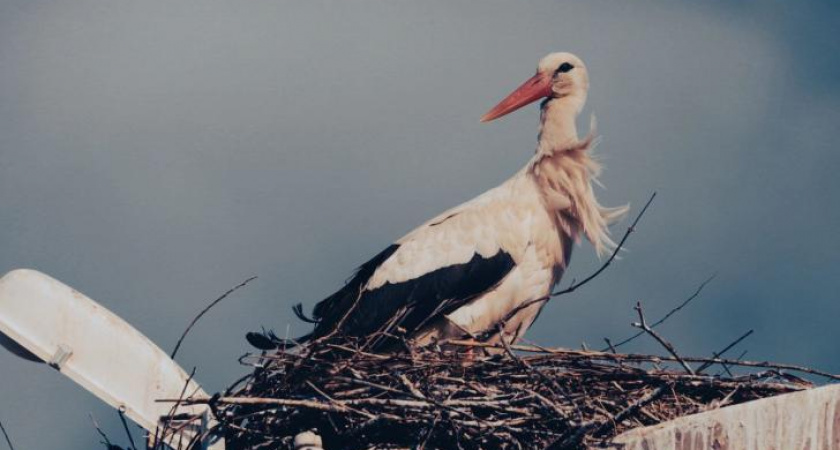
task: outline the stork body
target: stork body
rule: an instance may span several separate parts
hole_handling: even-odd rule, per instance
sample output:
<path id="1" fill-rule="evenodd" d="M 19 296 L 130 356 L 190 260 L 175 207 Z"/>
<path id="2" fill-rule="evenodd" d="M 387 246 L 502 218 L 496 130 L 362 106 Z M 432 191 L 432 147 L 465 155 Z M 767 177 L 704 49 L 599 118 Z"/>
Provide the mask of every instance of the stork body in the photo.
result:
<path id="1" fill-rule="evenodd" d="M 484 334 L 496 340 L 503 334 L 508 342 L 520 338 L 536 318 L 545 302 L 536 303 L 519 311 L 503 323 L 503 319 L 523 303 L 547 296 L 567 268 L 574 243 L 585 235 L 601 253 L 613 245 L 608 235 L 607 225 L 625 212 L 626 208 L 609 209 L 600 206 L 591 188 L 600 167 L 589 155 L 593 143 L 592 132 L 582 140 L 577 135 L 575 120 L 586 100 L 588 78 L 585 67 L 576 56 L 566 53 L 554 53 L 542 59 L 534 76 L 483 117 L 482 121 L 492 120 L 542 98 L 540 136 L 536 152 L 524 168 L 502 184 L 424 223 L 360 267 L 354 277 L 340 290 L 316 305 L 313 315 L 315 330 L 300 340 L 304 341 L 340 334 L 363 337 L 381 332 L 407 337 L 422 345 L 436 339 L 464 338 Z M 374 341 L 373 346 L 385 345 L 387 339 Z"/>

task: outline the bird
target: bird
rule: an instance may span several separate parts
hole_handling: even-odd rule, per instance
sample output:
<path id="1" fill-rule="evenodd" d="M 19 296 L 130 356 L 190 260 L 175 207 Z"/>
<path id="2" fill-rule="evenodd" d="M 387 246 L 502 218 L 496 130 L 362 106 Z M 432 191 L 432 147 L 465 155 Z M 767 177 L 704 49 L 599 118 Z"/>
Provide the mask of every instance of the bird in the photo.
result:
<path id="1" fill-rule="evenodd" d="M 481 117 L 480 122 L 490 122 L 541 99 L 539 131 L 535 152 L 525 166 L 500 185 L 425 222 L 361 265 L 341 289 L 316 304 L 310 318 L 304 314 L 300 303 L 293 308 L 298 317 L 315 325 L 311 333 L 294 340 L 295 345 L 336 336 L 367 339 L 366 348 L 373 351 L 393 348 L 396 340 L 420 346 L 455 339 L 483 337 L 486 342 L 517 342 L 536 319 L 553 289 L 569 266 L 573 246 L 584 238 L 589 240 L 600 257 L 615 248 L 608 227 L 626 214 L 628 206 L 609 208 L 600 205 L 593 189 L 602 167 L 590 153 L 597 142 L 593 117 L 589 133 L 581 139 L 575 122 L 586 102 L 589 86 L 588 70 L 581 59 L 570 53 L 551 53 L 539 61 L 536 73 Z M 291 344 L 266 331 L 246 335 L 251 344 L 264 350 Z"/>

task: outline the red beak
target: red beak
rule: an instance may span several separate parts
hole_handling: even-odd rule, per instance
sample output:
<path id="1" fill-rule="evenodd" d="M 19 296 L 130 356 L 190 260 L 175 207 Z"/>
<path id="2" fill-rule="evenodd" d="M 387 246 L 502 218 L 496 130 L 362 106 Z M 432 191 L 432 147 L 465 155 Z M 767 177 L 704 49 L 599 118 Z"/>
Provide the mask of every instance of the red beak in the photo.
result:
<path id="1" fill-rule="evenodd" d="M 503 116 L 535 101 L 548 96 L 551 94 L 551 76 L 542 73 L 538 73 L 532 77 L 520 86 L 484 115 L 480 120 L 482 122 L 487 122 Z"/>

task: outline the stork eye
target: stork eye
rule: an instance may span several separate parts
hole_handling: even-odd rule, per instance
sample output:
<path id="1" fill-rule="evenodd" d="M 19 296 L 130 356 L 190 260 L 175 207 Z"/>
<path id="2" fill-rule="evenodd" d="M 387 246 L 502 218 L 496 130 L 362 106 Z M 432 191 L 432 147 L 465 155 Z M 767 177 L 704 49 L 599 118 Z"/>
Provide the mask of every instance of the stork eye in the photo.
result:
<path id="1" fill-rule="evenodd" d="M 566 73 L 572 70 L 574 67 L 573 65 L 567 62 L 565 62 L 559 66 L 555 73 Z"/>

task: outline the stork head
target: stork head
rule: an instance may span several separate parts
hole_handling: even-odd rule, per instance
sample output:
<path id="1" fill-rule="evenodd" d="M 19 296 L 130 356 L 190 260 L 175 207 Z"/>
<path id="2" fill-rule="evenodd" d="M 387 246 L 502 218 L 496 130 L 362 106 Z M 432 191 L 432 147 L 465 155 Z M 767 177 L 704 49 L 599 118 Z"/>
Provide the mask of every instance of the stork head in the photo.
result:
<path id="1" fill-rule="evenodd" d="M 547 55 L 539 61 L 536 74 L 511 93 L 482 117 L 480 122 L 487 122 L 503 116 L 538 100 L 544 99 L 548 102 L 561 102 L 571 108 L 575 115 L 579 113 L 585 103 L 589 85 L 587 70 L 582 61 L 576 56 L 570 53 L 560 52 Z"/>

